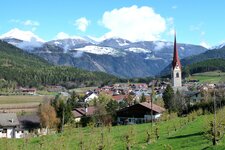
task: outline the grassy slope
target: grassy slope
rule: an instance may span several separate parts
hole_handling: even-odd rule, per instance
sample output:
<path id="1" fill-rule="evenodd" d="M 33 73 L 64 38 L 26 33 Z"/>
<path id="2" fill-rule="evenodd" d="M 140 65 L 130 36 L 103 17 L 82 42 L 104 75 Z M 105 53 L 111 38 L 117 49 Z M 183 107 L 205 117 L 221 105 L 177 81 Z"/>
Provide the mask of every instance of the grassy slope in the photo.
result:
<path id="1" fill-rule="evenodd" d="M 66 128 L 64 134 L 57 134 L 45 136 L 29 139 L 0 139 L 0 145 L 5 145 L 0 147 L 0 149 L 19 149 L 17 148 L 25 149 L 40 149 L 41 147 L 44 149 L 71 149 L 75 150 L 80 149 L 79 143 L 83 140 L 83 147 L 86 149 L 96 149 L 100 142 L 101 136 L 101 132 L 103 132 L 104 138 L 105 149 L 109 149 L 118 150 L 125 149 L 124 135 L 130 132 L 132 132 L 133 135 L 130 142 L 134 145 L 132 149 L 138 150 L 141 149 L 165 149 L 166 145 L 175 149 L 189 150 L 206 149 L 225 149 L 225 145 L 224 142 L 225 140 L 215 147 L 212 147 L 212 144 L 203 137 L 204 126 L 205 120 L 208 116 L 202 116 L 175 131 L 173 127 L 175 125 L 179 126 L 179 122 L 183 119 L 177 119 L 159 123 L 159 132 L 160 136 L 159 140 L 153 142 L 152 144 L 148 145 L 145 143 L 146 137 L 146 130 L 150 130 L 151 124 L 147 124 L 124 126 L 117 126 L 111 128 L 111 132 L 106 128 L 71 128 Z M 168 135 L 168 130 L 170 131 L 170 135 Z"/>
<path id="2" fill-rule="evenodd" d="M 208 83 L 213 83 L 224 82 L 225 80 L 225 73 L 220 71 L 211 71 L 213 72 L 209 72 L 199 73 L 193 74 L 191 78 L 194 79 L 196 79 L 203 83 L 207 82 Z"/>

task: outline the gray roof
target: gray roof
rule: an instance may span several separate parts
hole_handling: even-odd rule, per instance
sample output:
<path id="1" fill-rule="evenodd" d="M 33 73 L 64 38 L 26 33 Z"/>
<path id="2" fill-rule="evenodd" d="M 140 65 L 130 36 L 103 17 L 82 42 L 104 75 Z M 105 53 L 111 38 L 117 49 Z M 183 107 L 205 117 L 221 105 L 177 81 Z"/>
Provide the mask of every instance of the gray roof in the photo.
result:
<path id="1" fill-rule="evenodd" d="M 19 123 L 16 113 L 0 113 L 0 126 L 2 127 L 6 127 L 11 126 L 9 127 L 14 126 L 18 126 L 19 124 Z"/>
<path id="2" fill-rule="evenodd" d="M 18 119 L 20 123 L 20 128 L 25 129 L 33 129 L 40 128 L 40 117 L 36 114 L 25 114 L 27 115 L 18 116 Z"/>

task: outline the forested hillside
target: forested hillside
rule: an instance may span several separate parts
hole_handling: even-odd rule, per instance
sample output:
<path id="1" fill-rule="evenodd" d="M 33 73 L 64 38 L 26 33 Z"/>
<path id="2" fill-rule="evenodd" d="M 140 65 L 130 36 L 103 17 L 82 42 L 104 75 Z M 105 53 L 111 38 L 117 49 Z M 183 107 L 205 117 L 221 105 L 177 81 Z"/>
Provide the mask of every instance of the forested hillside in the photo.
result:
<path id="1" fill-rule="evenodd" d="M 205 72 L 219 70 L 223 72 L 225 72 L 225 59 L 211 59 L 207 60 L 200 62 L 189 65 L 188 65 L 186 70 L 188 69 L 191 74 L 203 72 Z"/>
<path id="2" fill-rule="evenodd" d="M 87 86 L 104 84 L 105 83 L 118 81 L 119 79 L 111 75 L 105 73 L 99 72 L 90 72 L 79 69 L 73 67 L 59 66 L 54 66 L 48 63 L 43 59 L 28 53 L 2 41 L 0 41 L 0 77 L 1 81 L 5 81 L 22 86 L 37 87 L 43 85 L 63 85 L 67 87 L 72 87 Z"/>
<path id="3" fill-rule="evenodd" d="M 203 65 L 205 69 L 201 70 L 199 72 L 204 72 L 203 70 L 209 71 L 213 71 L 214 69 L 217 65 L 220 66 L 221 69 L 223 63 L 222 61 L 220 65 L 220 61 L 224 59 L 225 61 L 225 47 L 221 47 L 223 48 L 217 49 L 209 50 L 201 54 L 188 57 L 185 58 L 181 60 L 182 67 L 185 68 L 187 66 L 198 67 L 200 70 L 200 65 Z M 171 64 L 170 64 L 161 71 L 160 75 L 163 76 L 169 75 L 171 70 Z M 207 65 L 211 65 L 208 68 L 209 70 L 206 69 L 207 67 Z M 198 72 L 196 69 L 192 68 L 196 71 L 194 71 L 195 73 Z M 214 67 L 211 63 L 215 64 L 215 66 Z M 217 59 L 219 59 L 218 61 L 214 61 Z M 197 64 L 197 66 L 195 65 L 191 65 L 193 64 Z M 198 63 L 201 62 L 203 63 Z M 220 70 L 219 68 L 218 70 Z M 184 72 L 184 69 L 183 70 Z"/>

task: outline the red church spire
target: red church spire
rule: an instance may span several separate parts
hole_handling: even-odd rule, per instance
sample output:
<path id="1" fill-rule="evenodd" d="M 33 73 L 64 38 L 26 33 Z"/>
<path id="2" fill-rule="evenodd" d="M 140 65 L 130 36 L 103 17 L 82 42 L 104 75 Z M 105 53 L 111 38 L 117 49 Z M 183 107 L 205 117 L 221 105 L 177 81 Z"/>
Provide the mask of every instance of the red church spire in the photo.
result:
<path id="1" fill-rule="evenodd" d="M 173 69 L 176 67 L 177 64 L 181 70 L 181 64 L 179 59 L 177 46 L 176 43 L 176 31 L 174 34 L 174 52 L 172 65 Z"/>

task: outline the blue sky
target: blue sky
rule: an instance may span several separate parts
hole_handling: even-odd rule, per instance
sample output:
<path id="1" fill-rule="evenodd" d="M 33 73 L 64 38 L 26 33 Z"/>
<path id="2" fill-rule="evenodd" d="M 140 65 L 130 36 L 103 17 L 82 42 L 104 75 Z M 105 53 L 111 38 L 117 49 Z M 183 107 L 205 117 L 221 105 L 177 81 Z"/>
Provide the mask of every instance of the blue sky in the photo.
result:
<path id="1" fill-rule="evenodd" d="M 225 29 L 224 11 L 225 1 L 223 0 L 217 0 L 216 2 L 212 0 L 152 0 L 70 0 L 4 0 L 0 2 L 1 6 L 0 25 L 0 34 L 5 33 L 14 28 L 19 28 L 20 30 L 31 31 L 46 41 L 66 36 L 89 36 L 99 38 L 116 36 L 117 37 L 127 38 L 130 40 L 160 40 L 173 41 L 172 31 L 176 27 L 177 37 L 177 41 L 181 43 L 199 44 L 207 46 L 211 46 L 219 44 L 225 41 Z"/>

